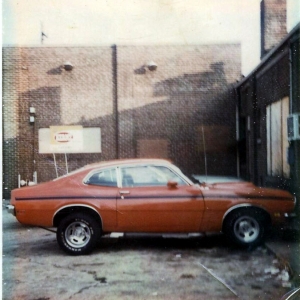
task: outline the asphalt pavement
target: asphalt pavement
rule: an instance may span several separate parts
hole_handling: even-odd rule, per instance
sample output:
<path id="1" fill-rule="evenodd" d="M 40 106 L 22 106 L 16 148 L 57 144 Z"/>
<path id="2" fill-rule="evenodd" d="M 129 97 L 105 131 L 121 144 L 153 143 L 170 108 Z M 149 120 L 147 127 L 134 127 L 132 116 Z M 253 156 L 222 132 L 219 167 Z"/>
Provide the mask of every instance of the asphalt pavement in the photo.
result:
<path id="1" fill-rule="evenodd" d="M 272 228 L 270 233 L 266 240 L 265 244 L 269 251 L 273 253 L 281 263 L 288 271 L 291 278 L 289 278 L 293 283 L 293 287 L 300 287 L 300 219 L 294 219 L 293 223 L 289 223 L 285 228 Z M 3 201 L 3 209 L 9 203 L 8 199 L 7 201 Z"/>

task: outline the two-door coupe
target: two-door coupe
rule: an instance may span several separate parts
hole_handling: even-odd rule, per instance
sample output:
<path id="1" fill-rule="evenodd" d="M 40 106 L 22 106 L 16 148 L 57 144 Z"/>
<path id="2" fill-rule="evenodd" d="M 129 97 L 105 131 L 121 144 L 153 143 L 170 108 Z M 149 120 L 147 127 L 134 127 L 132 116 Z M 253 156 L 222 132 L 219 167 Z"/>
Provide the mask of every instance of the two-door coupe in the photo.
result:
<path id="1" fill-rule="evenodd" d="M 89 253 L 95 246 L 101 236 L 112 232 L 125 233 L 131 232 L 156 233 L 188 233 L 223 232 L 235 243 L 242 246 L 256 246 L 263 241 L 268 227 L 273 223 L 283 221 L 285 215 L 293 211 L 296 199 L 287 191 L 257 187 L 248 182 L 241 182 L 206 184 L 195 184 L 176 167 L 168 161 L 160 159 L 132 159 L 96 163 L 82 168 L 52 181 L 12 190 L 11 203 L 8 208 L 16 217 L 20 223 L 44 227 L 57 227 L 56 235 L 58 243 L 62 249 L 68 253 L 77 255 Z"/>

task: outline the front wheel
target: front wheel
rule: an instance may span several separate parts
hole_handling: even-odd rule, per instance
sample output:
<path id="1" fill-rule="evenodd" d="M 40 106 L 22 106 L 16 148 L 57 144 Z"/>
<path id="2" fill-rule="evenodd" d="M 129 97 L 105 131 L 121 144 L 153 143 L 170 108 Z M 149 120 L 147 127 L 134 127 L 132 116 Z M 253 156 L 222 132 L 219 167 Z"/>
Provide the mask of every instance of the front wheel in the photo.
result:
<path id="1" fill-rule="evenodd" d="M 64 218 L 60 223 L 57 229 L 57 233 L 56 235 L 58 244 L 66 253 L 74 255 L 81 255 L 90 253 L 92 251 L 101 235 L 101 231 L 100 224 L 91 216 L 86 214 L 78 213 L 74 213 Z"/>
<path id="2" fill-rule="evenodd" d="M 245 247 L 254 247 L 260 245 L 263 241 L 265 236 L 266 230 L 266 220 L 264 216 L 260 211 L 250 210 L 238 210 L 227 217 L 224 224 L 224 232 L 228 237 L 232 241 L 236 244 Z"/>

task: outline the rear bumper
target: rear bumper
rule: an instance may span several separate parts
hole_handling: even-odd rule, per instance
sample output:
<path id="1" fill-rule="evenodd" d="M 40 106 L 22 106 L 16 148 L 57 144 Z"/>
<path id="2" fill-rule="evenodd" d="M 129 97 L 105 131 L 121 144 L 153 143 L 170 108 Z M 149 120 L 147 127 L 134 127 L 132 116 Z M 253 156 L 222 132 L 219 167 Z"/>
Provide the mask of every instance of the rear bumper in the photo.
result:
<path id="1" fill-rule="evenodd" d="M 16 216 L 15 209 L 16 208 L 12 205 L 8 205 L 6 206 L 8 213 L 9 213 L 13 215 L 14 216 Z"/>

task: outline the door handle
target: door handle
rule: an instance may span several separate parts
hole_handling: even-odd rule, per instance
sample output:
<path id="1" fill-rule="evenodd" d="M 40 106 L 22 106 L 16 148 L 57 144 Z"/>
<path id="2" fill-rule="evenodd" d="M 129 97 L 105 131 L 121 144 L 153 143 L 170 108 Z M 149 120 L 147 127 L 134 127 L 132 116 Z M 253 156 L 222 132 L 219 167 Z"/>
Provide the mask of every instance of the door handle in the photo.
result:
<path id="1" fill-rule="evenodd" d="M 121 191 L 119 192 L 121 196 L 121 199 L 124 199 L 124 195 L 126 195 L 130 194 L 130 191 Z"/>

